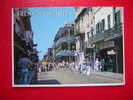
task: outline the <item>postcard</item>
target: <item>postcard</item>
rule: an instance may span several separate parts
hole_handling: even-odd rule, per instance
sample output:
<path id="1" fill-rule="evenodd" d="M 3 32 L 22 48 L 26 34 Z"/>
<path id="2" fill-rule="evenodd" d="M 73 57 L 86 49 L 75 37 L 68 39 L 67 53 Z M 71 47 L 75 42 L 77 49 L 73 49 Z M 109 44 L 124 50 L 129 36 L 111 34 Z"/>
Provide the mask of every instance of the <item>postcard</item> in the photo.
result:
<path id="1" fill-rule="evenodd" d="M 124 7 L 93 7 L 56 7 L 34 8 L 13 8 L 12 11 L 12 54 L 13 58 L 12 73 L 12 87 L 54 87 L 93 86 L 116 86 L 125 84 L 125 79 L 124 46 Z"/>

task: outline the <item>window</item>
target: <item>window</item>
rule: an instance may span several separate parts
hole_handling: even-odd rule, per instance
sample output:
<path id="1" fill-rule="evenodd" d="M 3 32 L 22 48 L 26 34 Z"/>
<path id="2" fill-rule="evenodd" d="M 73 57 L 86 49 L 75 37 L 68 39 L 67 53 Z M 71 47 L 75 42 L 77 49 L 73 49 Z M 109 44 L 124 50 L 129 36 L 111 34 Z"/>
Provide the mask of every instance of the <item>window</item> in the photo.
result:
<path id="1" fill-rule="evenodd" d="M 81 17 L 81 21 L 83 22 L 83 17 Z"/>
<path id="2" fill-rule="evenodd" d="M 119 25 L 121 21 L 120 15 L 120 11 L 119 11 L 115 13 L 115 25 Z"/>
<path id="3" fill-rule="evenodd" d="M 105 20 L 103 18 L 103 20 L 96 24 L 96 33 L 97 33 L 101 32 L 105 30 Z"/>
<path id="4" fill-rule="evenodd" d="M 100 31 L 100 23 L 97 23 L 96 26 L 96 33 L 99 33 Z"/>
<path id="5" fill-rule="evenodd" d="M 96 25 L 96 34 L 98 31 L 98 22 Z"/>
<path id="6" fill-rule="evenodd" d="M 105 27 L 105 22 L 104 18 L 101 22 L 100 26 L 100 30 L 103 31 L 104 31 Z"/>
<path id="7" fill-rule="evenodd" d="M 93 38 L 93 28 L 91 26 L 91 35 Z"/>
<path id="8" fill-rule="evenodd" d="M 91 33 L 87 32 L 88 40 L 90 38 L 90 34 Z"/>
<path id="9" fill-rule="evenodd" d="M 110 29 L 110 15 L 109 14 L 107 19 L 108 21 L 108 29 Z"/>
<path id="10" fill-rule="evenodd" d="M 91 24 L 93 24 L 93 18 L 91 21 Z"/>
<path id="11" fill-rule="evenodd" d="M 70 36 L 73 36 L 74 34 L 74 29 L 71 29 L 70 32 Z"/>

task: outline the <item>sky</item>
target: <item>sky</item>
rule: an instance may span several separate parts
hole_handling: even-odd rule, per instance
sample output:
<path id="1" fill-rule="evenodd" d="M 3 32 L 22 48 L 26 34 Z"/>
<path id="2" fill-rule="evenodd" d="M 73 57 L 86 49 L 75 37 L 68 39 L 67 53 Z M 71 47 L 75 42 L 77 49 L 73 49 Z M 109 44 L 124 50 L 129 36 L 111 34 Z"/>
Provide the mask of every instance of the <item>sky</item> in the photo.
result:
<path id="1" fill-rule="evenodd" d="M 75 9 L 70 7 L 54 7 L 52 8 L 31 8 L 29 9 L 31 16 L 31 20 L 32 30 L 34 35 L 33 39 L 34 43 L 37 43 L 38 44 L 37 49 L 40 52 L 38 53 L 40 61 L 47 52 L 48 48 L 51 48 L 52 47 L 54 38 L 59 28 L 64 26 L 65 22 L 67 22 L 74 21 L 75 17 Z"/>

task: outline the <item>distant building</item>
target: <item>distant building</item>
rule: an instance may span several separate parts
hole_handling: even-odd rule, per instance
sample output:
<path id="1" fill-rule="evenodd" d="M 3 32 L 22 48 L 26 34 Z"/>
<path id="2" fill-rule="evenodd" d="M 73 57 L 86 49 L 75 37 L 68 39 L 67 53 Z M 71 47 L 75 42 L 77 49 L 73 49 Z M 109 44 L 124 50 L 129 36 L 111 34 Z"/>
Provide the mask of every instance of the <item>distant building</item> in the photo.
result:
<path id="1" fill-rule="evenodd" d="M 53 48 L 48 48 L 47 56 L 47 60 L 52 62 L 54 60 L 53 55 Z"/>
<path id="2" fill-rule="evenodd" d="M 60 28 L 57 33 L 54 40 L 54 44 L 55 56 L 55 60 L 61 61 L 65 60 L 63 61 L 69 61 L 67 62 L 73 61 L 75 60 L 74 55 L 75 49 L 76 51 L 76 46 L 75 42 L 76 38 L 74 36 L 74 24 L 73 22 L 69 23 L 71 22 L 67 23 L 66 22 L 65 26 Z"/>

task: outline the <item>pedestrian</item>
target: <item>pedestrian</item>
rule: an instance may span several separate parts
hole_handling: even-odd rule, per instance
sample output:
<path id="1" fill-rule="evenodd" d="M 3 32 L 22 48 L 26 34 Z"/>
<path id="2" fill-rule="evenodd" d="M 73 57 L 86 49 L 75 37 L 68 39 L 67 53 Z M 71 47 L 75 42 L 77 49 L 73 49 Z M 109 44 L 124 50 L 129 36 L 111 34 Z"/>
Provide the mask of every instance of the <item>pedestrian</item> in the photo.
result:
<path id="1" fill-rule="evenodd" d="M 72 62 L 70 62 L 69 65 L 69 70 L 72 71 Z"/>
<path id="2" fill-rule="evenodd" d="M 113 72 L 114 69 L 113 64 L 114 66 L 113 62 L 114 63 L 112 59 L 110 57 L 109 60 L 109 67 L 110 67 L 109 71 L 112 72 Z"/>
<path id="3" fill-rule="evenodd" d="M 66 63 L 63 59 L 62 64 L 62 70 L 66 71 L 65 70 L 65 67 Z"/>
<path id="4" fill-rule="evenodd" d="M 97 58 L 94 65 L 94 71 L 98 72 L 99 70 L 100 63 L 98 59 L 99 58 Z"/>
<path id="5" fill-rule="evenodd" d="M 41 65 L 39 65 L 38 70 L 39 74 L 41 71 Z"/>
<path id="6" fill-rule="evenodd" d="M 20 72 L 19 74 L 20 76 L 19 80 L 19 84 L 28 84 L 29 71 L 28 66 L 30 65 L 31 67 L 32 63 L 27 57 L 23 57 L 19 59 L 18 64 Z"/>
<path id="7" fill-rule="evenodd" d="M 101 61 L 101 71 L 104 71 L 105 63 L 104 57 L 103 59 L 101 59 L 100 63 Z"/>
<path id="8" fill-rule="evenodd" d="M 52 63 L 50 63 L 49 68 L 50 71 L 52 71 L 53 67 Z"/>
<path id="9" fill-rule="evenodd" d="M 66 62 L 66 67 L 67 71 L 69 67 L 69 63 L 67 62 Z"/>
<path id="10" fill-rule="evenodd" d="M 71 64 L 71 70 L 74 71 L 75 69 L 75 63 L 73 61 Z"/>
<path id="11" fill-rule="evenodd" d="M 90 65 L 87 65 L 86 69 L 87 69 L 86 75 L 87 74 L 89 77 L 91 70 L 91 69 Z"/>

